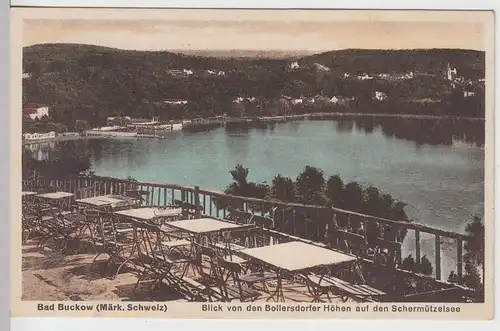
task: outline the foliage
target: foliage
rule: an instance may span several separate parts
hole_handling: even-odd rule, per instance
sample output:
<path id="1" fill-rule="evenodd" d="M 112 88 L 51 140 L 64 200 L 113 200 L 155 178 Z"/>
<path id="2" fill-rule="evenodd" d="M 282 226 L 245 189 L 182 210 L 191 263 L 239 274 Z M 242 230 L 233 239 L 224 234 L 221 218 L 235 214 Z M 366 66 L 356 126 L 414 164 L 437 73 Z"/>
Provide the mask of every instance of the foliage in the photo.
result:
<path id="1" fill-rule="evenodd" d="M 58 178 L 73 177 L 83 173 L 90 174 L 89 172 L 91 164 L 90 161 L 90 155 L 84 151 L 84 148 L 79 148 L 78 144 L 59 144 L 48 154 L 50 154 L 47 158 L 39 159 L 35 157 L 34 153 L 27 148 L 23 148 L 22 155 L 22 160 L 23 170 L 22 168 L 23 177 L 29 177 L 35 172 L 46 178 Z"/>
<path id="2" fill-rule="evenodd" d="M 484 258 L 485 235 L 484 224 L 483 220 L 479 216 L 474 216 L 474 218 L 467 224 L 465 229 L 466 235 L 470 236 L 471 240 L 467 241 L 464 246 L 465 250 L 465 254 L 463 256 L 464 265 L 463 284 L 468 287 L 477 290 L 479 296 L 479 300 L 484 300 L 484 288 L 483 279 L 485 271 Z M 458 275 L 455 271 L 451 271 L 448 277 L 448 282 L 458 282 Z"/>
<path id="3" fill-rule="evenodd" d="M 296 185 L 297 196 L 300 202 L 305 204 L 314 205 L 325 205 L 324 190 L 325 181 L 323 171 L 317 168 L 310 166 L 306 166 L 302 173 L 298 175 L 296 181 Z"/>
<path id="4" fill-rule="evenodd" d="M 332 206 L 339 207 L 343 204 L 343 200 L 344 184 L 342 180 L 339 175 L 333 175 L 327 180 L 326 196 Z"/>
<path id="5" fill-rule="evenodd" d="M 87 45 L 63 44 L 45 44 L 26 47 L 23 53 L 23 70 L 32 76 L 28 79 L 23 80 L 23 101 L 41 103 L 50 106 L 50 121 L 63 124 L 71 130 L 76 120 L 85 120 L 92 126 L 105 124 L 107 117 L 121 115 L 139 117 L 149 117 L 153 114 L 162 119 L 167 119 L 214 116 L 228 113 L 232 116 L 277 115 L 321 111 L 333 112 L 337 111 L 383 113 L 449 114 L 467 116 L 484 117 L 484 88 L 476 87 L 476 97 L 464 98 L 460 96 L 460 89 L 452 89 L 444 77 L 444 70 L 448 62 L 453 63 L 464 77 L 474 79 L 484 76 L 484 53 L 464 50 L 418 50 L 398 51 L 348 50 L 323 53 L 298 59 L 301 66 L 299 70 L 287 70 L 289 59 L 222 58 L 190 56 L 166 52 L 130 51 Z M 331 96 L 356 97 L 356 101 L 343 106 L 337 105 L 326 107 L 292 107 L 282 96 L 298 97 L 303 96 L 313 96 L 322 93 Z M 343 72 L 400 73 L 415 71 L 415 79 L 400 81 L 388 81 L 376 79 L 364 82 L 343 79 Z M 376 102 L 371 99 L 374 90 L 390 92 L 387 102 Z M 169 98 L 184 98 L 190 102 L 184 106 L 171 106 L 162 102 Z M 258 102 L 234 105 L 233 100 L 238 96 L 255 97 Z M 196 74 L 189 76 L 172 74 L 171 70 L 179 70 L 190 67 Z M 316 61 L 331 68 L 330 72 L 317 72 L 315 65 Z M 206 74 L 206 70 L 223 70 L 226 76 L 213 76 Z M 421 100 L 432 100 L 426 103 Z"/>
<path id="6" fill-rule="evenodd" d="M 292 179 L 283 176 L 279 174 L 272 180 L 272 184 L 271 193 L 272 197 L 277 200 L 284 201 L 294 202 L 297 198 L 295 190 L 295 185 Z"/>
<path id="7" fill-rule="evenodd" d="M 466 242 L 464 246 L 465 250 L 467 253 L 467 258 L 472 262 L 481 268 L 484 264 L 484 251 L 485 239 L 484 224 L 481 218 L 475 216 L 471 222 L 467 224 L 465 230 L 466 234 L 472 238 L 472 239 Z"/>
<path id="8" fill-rule="evenodd" d="M 40 119 L 36 118 L 34 120 L 27 116 L 23 116 L 22 123 L 23 128 L 23 132 L 34 133 L 45 133 L 53 131 L 57 133 L 63 133 L 68 131 L 67 125 L 59 122 L 55 122 L 49 118 L 50 117 L 45 116 Z"/>
<path id="9" fill-rule="evenodd" d="M 332 176 L 325 182 L 323 170 L 308 165 L 297 177 L 295 181 L 280 174 L 273 178 L 271 185 L 254 183 L 248 181 L 249 170 L 242 165 L 238 165 L 230 172 L 233 182 L 227 186 L 224 192 L 227 194 L 269 200 L 321 206 L 333 206 L 378 217 L 391 217 L 395 220 L 410 222 L 404 211 L 404 204 L 395 200 L 388 194 L 380 193 L 378 189 L 371 186 L 365 189 L 358 183 L 354 182 L 344 185 L 342 179 L 337 175 Z M 320 224 L 327 216 L 317 212 L 311 213 L 306 210 L 297 212 L 293 215 L 287 210 L 283 211 L 279 210 L 276 219 L 286 222 L 280 225 L 282 231 L 287 232 L 298 231 L 294 234 L 301 236 L 318 236 L 320 232 L 314 231 L 316 224 Z M 384 234 L 385 238 L 402 242 L 406 233 L 394 231 L 387 227 Z M 218 208 L 228 207 L 242 209 L 242 204 L 229 206 L 220 199 L 213 200 Z M 344 214 L 339 213 L 337 223 L 338 227 L 346 227 L 348 221 Z M 380 230 L 376 227 L 368 227 L 367 232 L 369 238 L 378 237 Z M 296 224 L 307 224 L 307 229 L 293 229 L 290 223 L 291 218 L 295 218 Z M 350 222 L 351 227 L 348 231 L 359 231 L 361 224 L 353 218 Z M 421 261 L 422 269 L 427 271 L 429 266 L 432 274 L 432 266 L 425 263 L 426 259 L 424 256 Z M 255 206 L 250 206 L 250 210 L 261 211 Z M 323 240 L 319 237 L 310 239 Z M 374 243 L 369 240 L 369 245 Z"/>
<path id="10" fill-rule="evenodd" d="M 74 130 L 80 134 L 89 129 L 89 125 L 87 121 L 83 120 L 77 120 L 75 123 Z"/>

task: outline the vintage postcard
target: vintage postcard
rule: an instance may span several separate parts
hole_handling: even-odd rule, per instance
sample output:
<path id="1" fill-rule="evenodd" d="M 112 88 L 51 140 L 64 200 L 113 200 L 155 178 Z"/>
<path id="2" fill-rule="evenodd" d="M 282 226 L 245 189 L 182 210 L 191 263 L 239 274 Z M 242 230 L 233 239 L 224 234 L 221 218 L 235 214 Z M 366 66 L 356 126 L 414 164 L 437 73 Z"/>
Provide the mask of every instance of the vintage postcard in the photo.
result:
<path id="1" fill-rule="evenodd" d="M 35 316 L 199 318 L 346 318 L 491 319 L 493 315 L 493 12 L 328 10 L 175 10 L 18 8 L 12 11 L 12 117 L 12 219 L 12 316 Z"/>

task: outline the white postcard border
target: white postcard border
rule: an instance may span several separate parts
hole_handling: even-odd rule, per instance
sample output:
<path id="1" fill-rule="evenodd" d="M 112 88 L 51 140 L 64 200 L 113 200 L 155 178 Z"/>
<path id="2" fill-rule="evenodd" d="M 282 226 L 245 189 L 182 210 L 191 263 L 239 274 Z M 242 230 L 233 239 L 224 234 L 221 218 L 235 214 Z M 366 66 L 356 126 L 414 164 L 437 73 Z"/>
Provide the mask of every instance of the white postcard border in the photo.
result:
<path id="1" fill-rule="evenodd" d="M 15 327 L 22 327 L 22 330 L 30 330 L 30 328 L 35 326 L 37 330 L 50 330 L 54 329 L 54 325 L 49 323 L 57 323 L 57 327 L 63 327 L 64 329 L 63 323 L 69 320 L 55 318 L 53 319 L 42 319 L 44 320 L 28 318 L 18 319 L 16 318 L 12 326 Z M 121 322 L 125 325 L 132 327 L 133 322 L 138 327 L 143 324 L 139 323 L 145 323 L 145 320 L 139 320 L 141 319 L 133 320 L 127 319 L 122 322 L 115 319 L 111 321 L 106 319 L 92 320 L 73 319 L 78 321 L 79 324 L 72 325 L 71 328 L 75 330 L 83 330 L 83 326 L 86 329 L 91 328 L 95 328 L 99 329 L 96 324 L 91 326 L 90 323 L 99 323 L 99 325 L 111 322 L 113 323 L 113 327 L 117 327 L 117 322 Z M 492 1 L 486 1 L 480 0 L 475 2 L 467 1 L 454 1 L 452 6 L 455 7 L 455 8 L 460 7 L 460 9 L 471 8 L 480 8 L 484 9 L 491 8 L 495 6 L 498 8 L 499 4 Z M 425 7 L 430 8 L 450 8 L 451 6 L 438 5 L 444 1 L 406 1 L 405 4 L 405 8 L 408 3 L 410 8 L 417 8 Z M 386 322 L 370 321 L 366 322 L 356 321 L 356 323 L 370 323 L 370 329 L 374 329 L 375 326 L 378 326 L 382 328 L 386 328 L 387 326 Z M 40 5 L 43 1 L 43 5 L 47 5 L 47 3 L 51 1 L 19 0 L 13 0 L 12 3 L 14 5 L 19 4 L 19 2 L 31 2 L 30 6 L 31 5 Z M 470 322 L 462 322 L 458 323 L 454 322 L 450 322 L 454 324 L 452 326 L 455 330 L 459 330 L 462 327 L 466 327 L 470 328 Z M 393 325 L 396 327 L 401 327 L 404 325 L 405 329 L 411 330 L 415 325 L 408 324 L 403 321 L 399 322 L 399 321 L 394 324 L 404 323 L 399 326 Z M 334 321 L 329 321 L 335 323 L 339 328 L 346 321 L 340 321 L 336 320 Z M 64 2 L 66 6 L 69 3 L 74 3 L 78 1 L 52 1 L 52 3 L 57 2 Z M 150 321 L 147 323 L 151 326 L 151 324 L 156 323 L 163 323 L 163 321 L 156 320 Z M 382 8 L 389 8 L 384 6 L 384 4 L 377 3 L 377 7 Z M 90 6 L 90 4 L 97 1 L 86 1 L 85 3 Z M 155 1 L 142 1 L 143 5 L 144 3 L 148 4 Z M 419 323 L 418 329 L 420 329 L 425 326 Z M 173 320 L 169 323 L 177 323 L 181 321 L 179 321 Z M 496 41 L 499 41 L 498 32 L 496 35 Z M 297 325 L 295 320 L 289 324 Z M 495 169 L 498 169 L 498 163 L 495 163 Z M 351 8 L 360 8 L 358 7 L 354 7 L 352 3 L 350 5 Z M 498 261 L 498 257 L 495 253 L 495 260 Z M 124 7 L 123 1 L 120 1 L 121 6 Z M 496 74 L 498 73 L 498 69 L 496 66 L 495 69 Z M 498 61 L 498 51 L 495 55 Z M 241 323 L 236 327 L 242 328 Z M 109 3 L 119 2 L 117 1 L 109 1 Z M 308 324 L 316 323 L 318 322 L 307 322 Z M 214 323 L 210 323 L 210 327 L 214 326 Z M 259 3 L 259 1 L 254 1 L 253 4 Z M 496 234 L 498 234 L 498 229 L 495 228 Z M 254 321 L 256 322 L 251 322 L 257 324 L 261 322 Z M 426 3 L 433 4 L 428 6 L 427 7 Z M 494 291 L 498 294 L 498 288 Z M 42 321 L 47 322 L 47 324 L 43 324 Z M 432 323 L 435 327 L 435 322 L 429 322 Z M 402 6 L 399 2 L 397 6 Z M 498 93 L 498 88 L 496 85 L 496 90 Z M 1 130 L 4 132 L 9 132 L 6 130 Z M 193 321 L 191 323 L 197 323 L 199 322 Z M 186 325 L 183 325 L 179 327 L 186 327 Z M 249 4 L 243 7 L 249 7 Z M 342 2 L 346 3 L 349 1 L 344 1 Z M 464 6 L 460 5 L 464 2 Z M 299 7 L 307 7 L 303 5 Z M 324 8 L 326 6 L 318 6 Z M 390 6 L 390 8 L 394 8 L 394 6 Z M 498 312 L 498 308 L 494 309 Z M 160 328 L 160 324 L 156 325 Z M 363 2 L 368 3 L 368 0 Z M 235 7 L 234 2 L 232 7 Z M 355 6 L 359 4 L 360 0 Z M 309 6 L 309 8 L 315 8 L 313 7 Z M 496 99 L 495 100 L 495 104 L 497 104 Z M 223 2 L 222 0 L 217 3 Z M 370 3 L 371 7 L 374 6 Z M 319 0 L 314 2 L 320 2 Z M 221 5 L 217 6 L 221 8 Z M 497 121 L 496 117 L 494 121 Z M 497 183 L 496 179 L 495 181 L 496 185 Z M 7 231 L 2 233 L 8 233 Z M 229 321 L 224 323 L 230 323 Z M 256 326 L 252 326 L 253 329 Z M 102 2 L 100 5 L 103 6 Z M 307 1 L 310 3 L 312 1 Z M 413 7 L 411 6 L 413 2 Z M 474 4 L 474 6 L 470 5 Z M 266 325 L 270 327 L 270 325 Z"/>

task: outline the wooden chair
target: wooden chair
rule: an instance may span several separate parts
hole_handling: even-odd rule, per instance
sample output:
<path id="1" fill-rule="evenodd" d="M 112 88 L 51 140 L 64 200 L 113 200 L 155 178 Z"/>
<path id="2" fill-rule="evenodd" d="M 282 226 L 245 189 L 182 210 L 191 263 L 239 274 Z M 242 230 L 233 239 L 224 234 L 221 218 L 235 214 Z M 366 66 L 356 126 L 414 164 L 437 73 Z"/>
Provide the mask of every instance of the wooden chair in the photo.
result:
<path id="1" fill-rule="evenodd" d="M 267 246 L 271 244 L 271 234 L 269 230 L 273 228 L 274 222 L 272 219 L 264 216 L 257 215 L 253 215 L 249 221 L 249 224 L 253 224 L 255 228 L 248 229 L 246 234 L 246 238 L 245 247 L 260 247 Z"/>
<path id="2" fill-rule="evenodd" d="M 146 198 L 143 196 L 147 195 L 148 196 L 149 195 L 149 191 L 144 191 L 138 190 L 134 189 L 136 190 L 126 190 L 124 195 L 127 197 L 129 197 L 135 199 L 139 201 L 139 206 L 144 206 L 142 205 L 147 204 Z"/>
<path id="3" fill-rule="evenodd" d="M 367 279 L 372 284 L 376 284 L 382 288 L 386 289 L 391 292 L 395 292 L 398 285 L 398 279 L 395 270 L 402 262 L 402 254 L 401 243 L 387 240 L 380 238 L 376 238 L 376 246 L 373 250 L 373 263 L 368 271 Z"/>
<path id="4" fill-rule="evenodd" d="M 29 203 L 23 203 L 22 208 L 22 243 L 24 244 L 30 239 L 31 235 L 36 234 L 37 220 L 37 214 L 36 205 Z"/>
<path id="5" fill-rule="evenodd" d="M 61 232 L 60 219 L 61 210 L 46 204 L 39 204 L 36 208 L 36 223 L 35 230 L 39 236 L 38 235 L 38 240 L 37 247 L 40 248 L 44 247 L 47 242 L 51 241 L 57 246 L 61 244 L 64 237 Z"/>
<path id="6" fill-rule="evenodd" d="M 226 220 L 239 224 L 246 224 L 250 223 L 250 221 L 253 215 L 251 213 L 243 211 L 230 208 L 228 213 L 225 218 Z"/>
<path id="7" fill-rule="evenodd" d="M 237 263 L 241 265 L 243 269 L 246 269 L 245 265 L 249 262 L 237 254 L 238 251 L 245 249 L 247 245 L 245 241 L 243 241 L 244 246 L 233 242 L 233 237 L 241 237 L 238 239 L 246 238 L 249 233 L 248 229 L 243 229 L 243 230 L 227 232 L 223 231 L 219 234 L 219 238 L 222 238 L 222 242 L 218 242 L 214 243 L 214 247 L 217 251 L 221 257 L 229 261 Z"/>
<path id="8" fill-rule="evenodd" d="M 94 218 L 95 224 L 92 225 L 91 238 L 93 245 L 97 253 L 91 265 L 93 267 L 99 256 L 103 254 L 109 255 L 106 263 L 109 268 L 112 264 L 119 265 L 115 273 L 111 272 L 109 277 L 113 278 L 117 275 L 127 259 L 127 249 L 133 248 L 133 240 L 128 239 L 116 231 L 115 222 L 115 215 L 111 213 L 99 211 L 98 217 Z"/>
<path id="9" fill-rule="evenodd" d="M 226 271 L 229 275 L 233 283 L 231 286 L 224 278 L 219 278 L 218 287 L 219 288 L 221 297 L 223 302 L 230 302 L 233 300 L 240 300 L 241 302 L 250 301 L 254 301 L 262 295 L 259 291 L 247 286 L 240 278 L 242 271 L 240 264 L 233 262 L 231 262 L 219 257 L 218 260 L 218 264 L 222 272 Z"/>
<path id="10" fill-rule="evenodd" d="M 156 287 L 161 282 L 165 281 L 171 287 L 182 292 L 182 283 L 189 283 L 185 276 L 188 267 L 192 262 L 188 254 L 180 249 L 181 246 L 170 245 L 162 240 L 163 238 L 160 227 L 157 225 L 134 220 L 132 225 L 134 229 L 134 238 L 137 250 L 139 263 L 143 270 L 140 275 L 135 287 L 136 289 L 140 281 L 149 275 L 154 279 L 150 286 L 150 290 Z"/>
<path id="11" fill-rule="evenodd" d="M 63 251 L 68 251 L 71 247 L 71 243 L 78 243 L 79 237 L 81 233 L 81 226 L 82 218 L 80 218 L 78 213 L 73 213 L 57 211 L 52 210 L 52 221 L 56 229 L 57 239 L 59 239 L 61 244 L 60 246 Z"/>
<path id="12" fill-rule="evenodd" d="M 76 199 L 84 199 L 96 196 L 97 188 L 97 186 L 96 185 L 92 185 L 90 186 L 78 189 L 76 192 L 75 197 L 76 195 Z"/>
<path id="13" fill-rule="evenodd" d="M 134 287 L 135 292 L 141 281 L 149 277 L 152 280 L 148 288 L 151 293 L 159 284 L 165 280 L 169 286 L 176 288 L 178 283 L 175 276 L 173 274 L 174 261 L 170 260 L 162 250 L 162 247 L 160 243 L 159 232 L 157 226 L 134 220 L 133 220 L 132 224 L 134 231 L 134 235 L 135 247 L 137 251 L 137 262 L 141 269 L 139 275 L 138 279 Z"/>
<path id="14" fill-rule="evenodd" d="M 351 298 L 357 301 L 370 301 L 377 300 L 387 295 L 386 293 L 366 284 L 354 284 L 333 276 L 325 274 L 308 273 L 302 276 L 306 281 L 308 290 L 312 297 L 312 302 L 323 302 L 321 298 L 324 295 L 330 303 L 331 299 L 330 293 L 341 298 L 342 302 L 347 302 L 349 298 Z"/>
<path id="15" fill-rule="evenodd" d="M 203 206 L 199 205 L 199 206 L 180 200 L 175 200 L 174 202 L 174 206 L 182 209 L 182 217 L 185 219 L 191 219 L 195 217 L 196 217 L 197 212 L 200 212 L 200 214 L 203 214 L 204 210 Z"/>

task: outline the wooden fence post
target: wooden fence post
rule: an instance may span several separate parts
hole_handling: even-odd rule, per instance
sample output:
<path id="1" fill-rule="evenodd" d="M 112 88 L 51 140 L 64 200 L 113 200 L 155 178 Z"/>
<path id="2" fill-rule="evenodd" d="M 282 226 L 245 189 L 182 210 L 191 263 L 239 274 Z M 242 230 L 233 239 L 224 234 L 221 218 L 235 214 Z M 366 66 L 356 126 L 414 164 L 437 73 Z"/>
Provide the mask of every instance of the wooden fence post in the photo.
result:
<path id="1" fill-rule="evenodd" d="M 441 242 L 440 237 L 439 235 L 435 235 L 435 266 L 436 278 L 437 280 L 441 280 Z"/>
<path id="2" fill-rule="evenodd" d="M 200 206 L 199 186 L 195 186 L 194 191 L 194 196 L 195 200 L 194 204 L 196 207 L 195 212 L 195 216 L 197 219 L 201 218 L 201 209 L 199 208 Z"/>

